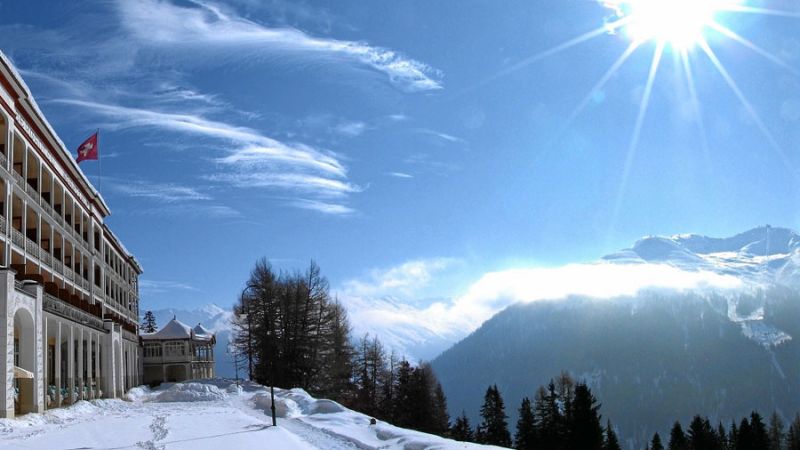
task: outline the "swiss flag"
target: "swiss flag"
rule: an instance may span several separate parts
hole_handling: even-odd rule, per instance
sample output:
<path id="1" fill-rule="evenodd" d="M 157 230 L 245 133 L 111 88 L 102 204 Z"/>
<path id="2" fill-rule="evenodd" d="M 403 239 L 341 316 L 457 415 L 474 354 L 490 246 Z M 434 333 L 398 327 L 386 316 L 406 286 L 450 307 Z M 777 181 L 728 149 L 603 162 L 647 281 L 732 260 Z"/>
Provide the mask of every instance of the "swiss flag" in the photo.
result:
<path id="1" fill-rule="evenodd" d="M 77 158 L 78 163 L 85 160 L 98 160 L 98 133 L 96 132 L 82 143 L 78 148 L 77 153 L 78 153 Z"/>

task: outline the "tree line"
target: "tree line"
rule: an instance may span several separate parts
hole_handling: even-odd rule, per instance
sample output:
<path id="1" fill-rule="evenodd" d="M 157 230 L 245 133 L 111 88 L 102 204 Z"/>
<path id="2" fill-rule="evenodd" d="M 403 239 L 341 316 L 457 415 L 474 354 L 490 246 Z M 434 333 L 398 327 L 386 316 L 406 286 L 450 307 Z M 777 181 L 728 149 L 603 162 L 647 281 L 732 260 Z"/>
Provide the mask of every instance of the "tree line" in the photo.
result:
<path id="1" fill-rule="evenodd" d="M 488 387 L 480 412 L 481 422 L 474 430 L 465 413 L 455 419 L 449 435 L 456 440 L 508 447 L 524 450 L 621 450 L 617 435 L 610 421 L 603 426 L 600 412 L 600 405 L 585 382 L 575 382 L 568 374 L 564 373 L 548 384 L 537 389 L 533 402 L 527 397 L 523 398 L 519 410 L 519 417 L 513 439 L 509 432 L 503 399 L 496 385 Z"/>
<path id="2" fill-rule="evenodd" d="M 367 335 L 354 340 L 345 308 L 330 295 L 328 282 L 321 274 L 319 266 L 312 261 L 305 272 L 277 272 L 265 258 L 255 264 L 234 308 L 232 347 L 245 363 L 249 378 L 259 383 L 284 388 L 301 387 L 313 395 L 332 399 L 346 406 L 398 426 L 441 435 L 447 435 L 449 424 L 445 395 L 429 364 L 415 365 L 392 352 L 388 352 L 377 337 Z"/>
<path id="3" fill-rule="evenodd" d="M 786 431 L 782 418 L 776 413 L 772 414 L 767 424 L 759 413 L 754 411 L 748 417 L 742 418 L 738 425 L 734 420 L 727 429 L 721 422 L 714 428 L 707 417 L 695 416 L 685 432 L 680 423 L 676 421 L 671 430 L 668 442 L 665 447 L 669 450 L 800 450 L 800 415 L 796 415 Z M 664 450 L 665 446 L 661 441 L 660 436 L 656 433 L 650 443 L 646 446 L 646 450 Z"/>
<path id="4" fill-rule="evenodd" d="M 599 403 L 585 383 L 575 381 L 565 372 L 558 377 L 538 389 L 533 402 L 528 398 L 523 398 L 518 413 L 518 419 L 513 439 L 509 432 L 503 399 L 496 385 L 489 386 L 484 397 L 484 403 L 480 410 L 481 422 L 474 430 L 464 412 L 455 419 L 449 434 L 451 438 L 462 441 L 510 447 L 520 450 L 622 450 L 616 431 L 609 420 L 603 427 Z M 721 422 L 714 428 L 708 418 L 696 414 L 685 431 L 679 421 L 675 422 L 665 442 L 657 432 L 645 446 L 643 450 L 800 450 L 800 414 L 796 415 L 787 430 L 778 413 L 773 413 L 767 424 L 757 411 L 737 422 L 733 421 L 727 429 Z"/>

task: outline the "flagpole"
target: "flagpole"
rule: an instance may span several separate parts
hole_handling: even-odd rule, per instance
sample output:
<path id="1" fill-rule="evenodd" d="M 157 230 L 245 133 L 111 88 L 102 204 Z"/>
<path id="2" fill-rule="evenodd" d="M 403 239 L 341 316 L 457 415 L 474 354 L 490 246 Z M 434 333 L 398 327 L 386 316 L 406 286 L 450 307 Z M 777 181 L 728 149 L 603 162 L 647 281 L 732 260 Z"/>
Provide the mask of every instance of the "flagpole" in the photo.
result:
<path id="1" fill-rule="evenodd" d="M 98 193 L 102 196 L 102 156 L 100 153 L 99 148 L 100 138 L 99 131 L 99 127 L 96 132 L 97 136 L 97 143 L 98 163 L 99 167 L 98 172 Z"/>

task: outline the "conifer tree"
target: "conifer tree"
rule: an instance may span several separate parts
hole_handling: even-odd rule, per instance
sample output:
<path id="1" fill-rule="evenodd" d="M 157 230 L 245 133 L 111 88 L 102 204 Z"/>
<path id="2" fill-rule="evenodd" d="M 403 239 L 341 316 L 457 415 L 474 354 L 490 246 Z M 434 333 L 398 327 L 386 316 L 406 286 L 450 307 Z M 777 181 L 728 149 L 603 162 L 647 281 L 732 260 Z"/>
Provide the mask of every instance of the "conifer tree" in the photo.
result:
<path id="1" fill-rule="evenodd" d="M 768 434 L 769 440 L 769 450 L 783 450 L 784 437 L 784 426 L 783 422 L 776 412 L 773 412 L 770 418 Z"/>
<path id="2" fill-rule="evenodd" d="M 621 450 L 617 435 L 612 427 L 610 420 L 609 420 L 606 427 L 605 432 L 605 440 L 601 450 Z"/>
<path id="3" fill-rule="evenodd" d="M 650 444 L 650 450 L 665 450 L 662 443 L 659 433 L 656 432 L 653 437 Z"/>
<path id="4" fill-rule="evenodd" d="M 435 384 L 431 398 L 432 404 L 432 425 L 431 432 L 441 436 L 445 436 L 449 429 L 450 425 L 450 418 L 447 409 L 447 401 L 441 385 L 435 378 L 435 376 L 431 370 L 431 382 Z"/>
<path id="5" fill-rule="evenodd" d="M 534 414 L 537 431 L 537 439 L 541 448 L 549 450 L 558 450 L 565 447 L 565 436 L 564 423 L 565 419 L 561 412 L 558 395 L 556 391 L 555 384 L 551 381 L 547 388 L 541 386 L 537 391 L 534 407 Z"/>
<path id="6" fill-rule="evenodd" d="M 568 448 L 578 448 L 588 450 L 599 450 L 603 448 L 604 439 L 603 436 L 603 428 L 600 421 L 600 415 L 598 411 L 600 407 L 588 386 L 584 383 L 578 383 L 575 388 L 575 395 L 573 400 L 570 414 L 571 418 L 567 431 L 568 437 Z"/>
<path id="7" fill-rule="evenodd" d="M 475 442 L 475 436 L 468 419 L 464 411 L 463 410 L 461 416 L 457 417 L 450 431 L 450 437 L 455 440 L 466 442 Z"/>
<path id="8" fill-rule="evenodd" d="M 159 330 L 153 313 L 151 310 L 147 310 L 144 315 L 142 325 L 141 323 L 140 328 L 141 332 L 146 333 L 154 333 Z"/>
<path id="9" fill-rule="evenodd" d="M 525 396 L 522 401 L 519 411 L 519 418 L 517 424 L 516 432 L 514 438 L 514 447 L 518 450 L 533 450 L 537 448 L 536 443 L 536 426 L 530 399 Z"/>
<path id="10" fill-rule="evenodd" d="M 507 447 L 511 447 L 511 439 L 507 424 L 507 417 L 505 413 L 504 403 L 499 390 L 496 385 L 488 387 L 485 397 L 484 403 L 480 411 L 483 421 L 479 427 L 479 431 L 481 440 L 480 443 Z"/>
<path id="11" fill-rule="evenodd" d="M 739 433 L 738 428 L 735 422 L 736 421 L 732 421 L 730 430 L 728 436 L 728 445 L 731 450 L 736 449 L 736 445 L 738 441 L 739 437 Z"/>
<path id="12" fill-rule="evenodd" d="M 689 448 L 692 450 L 716 450 L 717 437 L 708 420 L 696 415 L 691 422 L 687 433 Z"/>
<path id="13" fill-rule="evenodd" d="M 753 449 L 769 449 L 770 445 L 768 432 L 762 418 L 759 413 L 754 411 L 751 415 L 750 425 L 752 430 L 752 441 Z"/>
<path id="14" fill-rule="evenodd" d="M 670 435 L 670 439 L 668 445 L 668 450 L 689 450 L 688 442 L 685 434 L 679 422 L 675 422 L 671 430 Z"/>
<path id="15" fill-rule="evenodd" d="M 725 429 L 723 424 L 720 422 L 718 425 L 716 436 L 717 442 L 717 448 L 720 450 L 729 450 L 729 446 L 728 435 Z"/>
<path id="16" fill-rule="evenodd" d="M 735 446 L 736 450 L 754 450 L 753 443 L 753 434 L 752 429 L 750 423 L 747 418 L 743 418 L 740 423 L 736 437 Z"/>
<path id="17" fill-rule="evenodd" d="M 800 413 L 794 418 L 789 427 L 786 440 L 786 450 L 800 450 Z"/>

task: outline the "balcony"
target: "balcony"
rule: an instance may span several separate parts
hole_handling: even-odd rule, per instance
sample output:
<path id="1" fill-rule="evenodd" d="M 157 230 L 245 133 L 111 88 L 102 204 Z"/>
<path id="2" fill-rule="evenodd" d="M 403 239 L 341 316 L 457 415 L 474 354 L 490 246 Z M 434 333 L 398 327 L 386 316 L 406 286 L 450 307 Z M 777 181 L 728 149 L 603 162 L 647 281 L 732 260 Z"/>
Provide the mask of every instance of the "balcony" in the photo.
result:
<path id="1" fill-rule="evenodd" d="M 43 309 L 54 314 L 61 316 L 68 319 L 97 329 L 103 331 L 103 321 L 95 315 L 88 312 L 77 306 L 68 303 L 46 292 L 43 299 Z"/>

